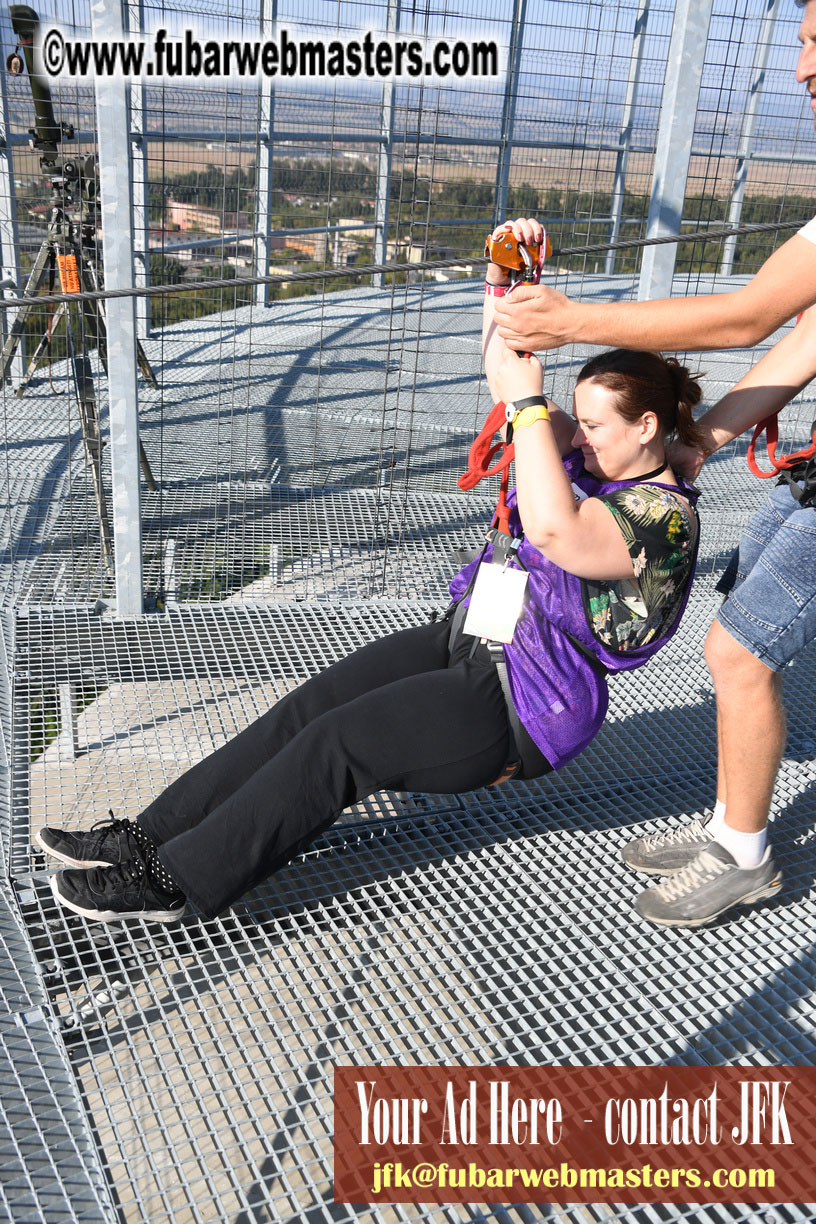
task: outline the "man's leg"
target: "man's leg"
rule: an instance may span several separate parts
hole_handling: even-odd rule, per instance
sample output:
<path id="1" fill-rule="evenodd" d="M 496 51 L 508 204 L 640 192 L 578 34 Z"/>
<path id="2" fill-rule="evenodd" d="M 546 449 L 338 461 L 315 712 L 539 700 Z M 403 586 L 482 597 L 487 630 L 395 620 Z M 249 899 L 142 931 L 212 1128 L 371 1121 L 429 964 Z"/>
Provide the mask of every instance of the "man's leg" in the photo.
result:
<path id="1" fill-rule="evenodd" d="M 669 925 L 700 925 L 737 904 L 750 903 L 774 895 L 782 881 L 769 847 L 764 847 L 764 835 L 776 777 L 785 745 L 785 715 L 781 697 L 781 672 L 816 636 L 816 508 L 799 508 L 787 489 L 779 488 L 770 503 L 781 510 L 780 525 L 720 611 L 707 641 L 706 654 L 715 684 L 718 706 L 720 800 L 726 804 L 723 817 L 709 826 L 712 842 L 666 883 L 641 894 L 636 907 L 649 920 Z"/>
<path id="2" fill-rule="evenodd" d="M 727 751 L 723 742 L 724 722 L 732 733 L 735 719 L 730 716 L 731 705 L 723 720 L 722 701 L 728 703 L 731 695 L 727 673 L 732 665 L 736 684 L 745 683 L 747 693 L 756 683 L 758 700 L 765 705 L 764 712 L 773 722 L 773 728 L 769 730 L 770 739 L 775 739 L 780 731 L 779 722 L 780 716 L 783 743 L 779 745 L 774 778 L 784 748 L 785 718 L 779 682 L 774 679 L 775 671 L 763 665 L 763 670 L 754 670 L 758 661 L 751 646 L 741 647 L 740 641 L 715 621 L 706 641 L 706 657 L 715 687 L 717 698 L 717 738 L 718 748 L 717 797 L 713 827 L 720 828 L 724 822 L 728 785 L 725 762 L 727 753 L 731 760 L 731 745 Z M 799 504 L 792 495 L 788 485 L 774 487 L 763 505 L 744 530 L 735 559 L 735 570 L 732 581 L 718 587 L 726 596 L 737 593 L 778 531 L 799 508 Z M 745 831 L 755 831 L 752 820 L 750 829 L 741 821 L 738 827 Z M 767 799 L 766 821 L 773 785 Z M 774 691 L 772 697 L 767 691 L 768 682 Z"/>
<path id="3" fill-rule="evenodd" d="M 725 823 L 728 827 L 746 834 L 760 833 L 766 826 L 776 777 L 784 750 L 786 738 L 786 719 L 782 696 L 782 676 L 752 654 L 715 620 L 706 643 L 706 658 L 714 684 L 717 703 L 718 749 L 718 797 L 726 807 Z"/>
<path id="4" fill-rule="evenodd" d="M 723 728 L 718 704 L 717 724 L 718 761 L 716 803 L 712 814 L 677 827 L 644 836 L 627 843 L 622 850 L 623 861 L 633 869 L 655 876 L 670 875 L 682 869 L 714 840 L 714 832 L 723 829 L 727 790 L 722 740 Z M 788 519 L 800 508 L 786 485 L 773 488 L 766 500 L 744 529 L 737 552 L 720 580 L 716 590 L 727 596 L 736 594 L 754 570 L 762 554 Z M 737 667 L 747 656 L 757 662 L 750 647 L 746 646 L 736 661 Z M 706 645 L 707 654 L 714 651 L 720 640 L 718 632 Z M 740 644 L 731 633 L 723 635 L 736 649 Z"/>

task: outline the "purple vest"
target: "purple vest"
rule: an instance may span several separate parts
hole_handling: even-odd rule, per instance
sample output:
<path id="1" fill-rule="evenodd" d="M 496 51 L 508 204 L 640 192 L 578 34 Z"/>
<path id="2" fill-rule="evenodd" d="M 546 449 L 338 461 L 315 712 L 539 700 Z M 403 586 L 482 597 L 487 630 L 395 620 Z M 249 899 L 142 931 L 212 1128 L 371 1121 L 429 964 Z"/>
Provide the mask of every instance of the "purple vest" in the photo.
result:
<path id="1" fill-rule="evenodd" d="M 687 602 L 694 571 L 693 565 L 675 618 L 662 635 L 643 646 L 618 653 L 595 638 L 584 614 L 582 580 L 544 557 L 537 549 L 523 539 L 518 552 L 518 564 L 529 572 L 525 606 L 511 642 L 504 650 L 513 702 L 521 723 L 554 769 L 560 767 L 579 754 L 597 734 L 608 708 L 608 688 L 602 673 L 570 638 L 570 634 L 610 672 L 634 668 L 649 660 L 670 638 L 678 625 Z M 640 483 L 636 480 L 600 482 L 582 470 L 583 458 L 580 451 L 572 451 L 563 461 L 569 480 L 589 495 L 600 496 Z M 453 600 L 460 600 L 467 589 L 479 562 L 474 561 L 455 576 L 449 587 Z M 523 533 L 513 490 L 509 496 L 511 534 L 517 538 Z M 649 481 L 696 502 L 697 492 L 683 482 L 680 487 Z M 488 546 L 483 560 L 492 558 L 492 546 Z"/>

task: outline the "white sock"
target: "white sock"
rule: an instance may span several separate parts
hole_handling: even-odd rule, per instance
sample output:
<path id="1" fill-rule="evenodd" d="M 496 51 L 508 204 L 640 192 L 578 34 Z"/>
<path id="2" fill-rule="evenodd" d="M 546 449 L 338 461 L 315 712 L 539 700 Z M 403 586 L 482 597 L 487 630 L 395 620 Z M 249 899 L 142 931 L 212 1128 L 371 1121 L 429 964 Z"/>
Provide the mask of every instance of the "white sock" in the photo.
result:
<path id="1" fill-rule="evenodd" d="M 726 807 L 725 803 L 717 798 L 713 811 L 713 814 L 708 827 L 711 833 L 714 838 L 723 826 L 724 822 Z"/>
<path id="2" fill-rule="evenodd" d="M 733 829 L 723 821 L 722 827 L 716 831 L 715 841 L 729 851 L 741 869 L 755 868 L 761 861 L 764 855 L 767 843 L 767 827 L 757 833 L 746 833 Z"/>

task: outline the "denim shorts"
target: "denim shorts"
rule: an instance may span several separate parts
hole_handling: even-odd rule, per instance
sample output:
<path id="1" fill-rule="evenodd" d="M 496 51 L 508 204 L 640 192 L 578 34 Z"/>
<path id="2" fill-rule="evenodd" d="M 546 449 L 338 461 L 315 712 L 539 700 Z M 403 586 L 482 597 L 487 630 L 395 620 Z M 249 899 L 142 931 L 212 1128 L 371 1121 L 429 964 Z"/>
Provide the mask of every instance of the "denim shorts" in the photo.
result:
<path id="1" fill-rule="evenodd" d="M 717 616 L 719 623 L 743 646 L 772 670 L 781 672 L 816 636 L 816 507 L 801 508 L 786 484 L 774 487 L 769 497 L 744 530 L 736 557 L 717 589 L 730 591 Z"/>

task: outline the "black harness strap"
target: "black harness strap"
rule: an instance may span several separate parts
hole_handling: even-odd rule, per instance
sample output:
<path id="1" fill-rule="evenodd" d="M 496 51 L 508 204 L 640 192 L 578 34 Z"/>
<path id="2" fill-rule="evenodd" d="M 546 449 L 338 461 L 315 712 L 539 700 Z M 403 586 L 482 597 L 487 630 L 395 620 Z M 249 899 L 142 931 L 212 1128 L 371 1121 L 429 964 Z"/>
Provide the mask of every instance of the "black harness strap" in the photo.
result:
<path id="1" fill-rule="evenodd" d="M 520 769 L 522 763 L 518 745 L 521 737 L 521 724 L 512 697 L 502 642 L 487 641 L 486 645 L 500 682 L 505 702 L 508 723 L 509 743 L 508 760 L 501 775 L 490 785 L 494 785 L 514 777 Z"/>
<path id="2" fill-rule="evenodd" d="M 788 484 L 792 495 L 800 504 L 802 508 L 816 508 L 816 457 L 801 462 L 789 469 L 782 469 L 776 485 Z M 803 488 L 799 487 L 798 481 L 803 481 Z"/>

